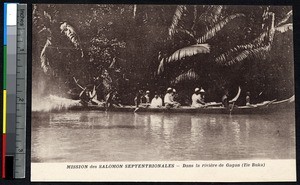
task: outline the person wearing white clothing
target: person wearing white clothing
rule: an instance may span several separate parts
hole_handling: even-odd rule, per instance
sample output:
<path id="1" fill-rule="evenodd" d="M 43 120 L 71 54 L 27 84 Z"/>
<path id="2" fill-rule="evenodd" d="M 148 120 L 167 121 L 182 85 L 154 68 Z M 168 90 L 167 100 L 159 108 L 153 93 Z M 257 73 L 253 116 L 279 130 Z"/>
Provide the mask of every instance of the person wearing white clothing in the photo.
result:
<path id="1" fill-rule="evenodd" d="M 201 107 L 205 106 L 204 97 L 203 93 L 205 92 L 201 87 L 201 91 L 198 87 L 197 89 L 196 87 L 195 92 L 192 96 L 192 107 Z"/>
<path id="2" fill-rule="evenodd" d="M 169 108 L 174 107 L 179 107 L 180 105 L 178 102 L 174 101 L 174 94 L 176 91 L 175 89 L 169 88 L 168 87 L 167 92 L 164 98 L 165 107 Z"/>
<path id="3" fill-rule="evenodd" d="M 147 90 L 145 95 L 144 95 L 146 102 L 146 104 L 149 104 L 150 102 L 150 92 L 151 91 Z"/>
<path id="4" fill-rule="evenodd" d="M 162 100 L 156 93 L 153 99 L 152 99 L 150 107 L 155 108 L 163 106 L 162 105 Z"/>

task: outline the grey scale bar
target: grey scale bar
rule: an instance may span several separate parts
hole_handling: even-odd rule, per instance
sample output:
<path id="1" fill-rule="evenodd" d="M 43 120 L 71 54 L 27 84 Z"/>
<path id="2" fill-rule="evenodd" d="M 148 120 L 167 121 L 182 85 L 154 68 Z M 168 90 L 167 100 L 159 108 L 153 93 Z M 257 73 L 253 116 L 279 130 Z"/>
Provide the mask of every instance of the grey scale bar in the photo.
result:
<path id="1" fill-rule="evenodd" d="M 15 157 L 14 154 L 15 154 L 16 142 L 15 130 L 16 124 L 16 74 L 17 52 L 17 26 L 15 25 L 11 25 L 7 26 L 7 64 L 6 68 L 7 72 L 6 81 L 7 87 L 6 85 L 7 95 L 7 114 L 6 125 L 7 131 L 6 135 L 7 139 L 6 152 L 7 150 L 6 155 Z"/>
<path id="2" fill-rule="evenodd" d="M 26 82 L 27 78 L 27 4 L 18 4 L 17 11 L 17 46 L 16 51 L 17 51 L 16 74 L 16 118 L 15 137 L 16 141 L 15 150 L 14 173 L 14 178 L 25 178 L 25 173 L 26 151 L 26 102 L 27 104 L 26 97 L 26 92 L 27 86 Z"/>

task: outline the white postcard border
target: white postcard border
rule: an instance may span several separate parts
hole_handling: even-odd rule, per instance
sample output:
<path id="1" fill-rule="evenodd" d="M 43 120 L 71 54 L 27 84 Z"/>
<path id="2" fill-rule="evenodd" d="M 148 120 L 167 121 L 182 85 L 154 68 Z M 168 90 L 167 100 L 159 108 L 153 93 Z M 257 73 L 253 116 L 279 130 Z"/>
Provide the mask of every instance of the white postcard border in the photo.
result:
<path id="1" fill-rule="evenodd" d="M 218 161 L 183 161 L 135 162 L 96 162 L 64 163 L 31 163 L 31 181 L 37 182 L 48 181 L 71 181 L 75 182 L 92 181 L 102 182 L 115 181 L 163 182 L 247 182 L 296 181 L 296 159 L 287 159 L 283 160 L 240 160 Z M 182 167 L 185 165 L 193 165 L 193 167 Z M 97 166 L 97 168 L 91 168 L 91 166 Z"/>

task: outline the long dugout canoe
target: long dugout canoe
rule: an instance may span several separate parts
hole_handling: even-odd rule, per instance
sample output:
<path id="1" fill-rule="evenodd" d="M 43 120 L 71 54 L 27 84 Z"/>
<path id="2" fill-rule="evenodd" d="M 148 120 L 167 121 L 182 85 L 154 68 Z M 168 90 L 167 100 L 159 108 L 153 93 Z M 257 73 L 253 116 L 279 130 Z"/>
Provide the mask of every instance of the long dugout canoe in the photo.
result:
<path id="1" fill-rule="evenodd" d="M 69 110 L 96 110 L 101 111 L 124 112 L 137 112 L 135 113 L 144 112 L 151 112 L 174 113 L 188 113 L 211 114 L 265 114 L 280 111 L 292 111 L 293 108 L 295 108 L 294 97 L 285 100 L 279 101 L 268 101 L 258 104 L 247 106 L 235 106 L 231 109 L 223 107 L 213 107 L 197 108 L 186 106 L 182 106 L 178 108 L 167 108 L 163 107 L 159 108 L 145 108 L 141 107 L 137 109 L 133 106 L 115 107 L 106 110 L 106 108 L 102 106 L 93 105 L 89 106 L 78 106 L 70 107 Z"/>

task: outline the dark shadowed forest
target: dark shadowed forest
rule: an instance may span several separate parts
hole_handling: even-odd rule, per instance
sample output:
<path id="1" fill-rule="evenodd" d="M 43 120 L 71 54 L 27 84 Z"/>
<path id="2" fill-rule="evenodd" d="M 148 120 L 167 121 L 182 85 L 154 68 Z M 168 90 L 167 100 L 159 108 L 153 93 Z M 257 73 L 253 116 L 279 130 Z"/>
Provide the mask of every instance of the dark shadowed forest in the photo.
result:
<path id="1" fill-rule="evenodd" d="M 123 104 L 133 104 L 134 96 L 138 90 L 150 90 L 152 96 L 155 91 L 163 95 L 168 87 L 174 87 L 179 95 L 179 101 L 183 104 L 188 104 L 195 87 L 202 87 L 206 92 L 206 101 L 213 101 L 220 102 L 224 90 L 228 89 L 231 97 L 235 96 L 239 85 L 242 90 L 240 97 L 244 97 L 248 90 L 251 94 L 253 103 L 267 100 L 288 98 L 294 94 L 294 69 L 292 8 L 283 6 L 183 5 L 110 5 L 106 4 L 96 5 L 82 4 L 78 5 L 48 4 L 33 5 L 33 36 L 32 87 L 33 96 L 46 96 L 50 94 L 75 99 L 81 91 L 74 79 L 83 87 L 93 84 L 97 85 L 98 99 L 103 99 L 107 93 L 116 89 L 120 94 Z M 239 98 L 237 104 L 244 104 L 244 98 Z"/>

